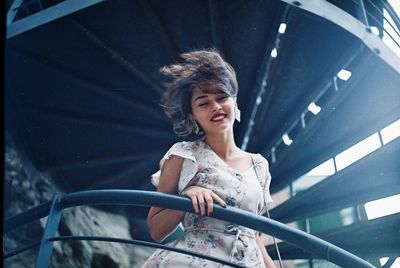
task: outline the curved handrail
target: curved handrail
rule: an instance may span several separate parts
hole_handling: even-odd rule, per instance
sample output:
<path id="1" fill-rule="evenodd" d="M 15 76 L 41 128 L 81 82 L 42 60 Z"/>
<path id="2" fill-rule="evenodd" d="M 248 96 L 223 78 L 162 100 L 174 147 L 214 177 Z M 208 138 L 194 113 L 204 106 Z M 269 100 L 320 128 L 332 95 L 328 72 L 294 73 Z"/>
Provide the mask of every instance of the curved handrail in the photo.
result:
<path id="1" fill-rule="evenodd" d="M 292 245 L 306 250 L 319 257 L 343 267 L 366 267 L 373 268 L 374 266 L 366 261 L 330 243 L 319 238 L 299 230 L 292 228 L 274 220 L 270 219 L 239 209 L 231 207 L 223 208 L 217 205 L 214 209 L 212 216 L 214 218 L 238 224 L 276 237 Z M 148 191 L 128 190 L 92 190 L 67 194 L 60 197 L 60 208 L 63 209 L 83 205 L 128 205 L 160 207 L 179 210 L 190 212 L 194 212 L 192 204 L 189 198 L 168 194 Z M 4 224 L 7 226 L 7 219 Z"/>
<path id="2" fill-rule="evenodd" d="M 244 266 L 236 264 L 220 259 L 210 256 L 191 251 L 182 249 L 180 248 L 176 248 L 161 244 L 150 242 L 137 240 L 106 237 L 90 236 L 92 237 L 86 236 L 59 236 L 48 239 L 51 241 L 55 241 L 78 240 L 95 241 L 112 242 L 116 242 L 121 243 L 138 245 L 143 246 L 156 248 L 163 249 L 176 252 L 201 258 L 233 267 L 240 268 L 245 268 Z"/>
<path id="3" fill-rule="evenodd" d="M 8 252 L 3 252 L 3 259 L 7 259 L 8 258 L 19 254 L 29 250 L 36 247 L 40 246 L 41 240 L 39 240 L 31 243 L 25 246 L 12 250 Z"/>
<path id="4" fill-rule="evenodd" d="M 172 251 L 205 259 L 225 265 L 232 267 L 241 268 L 245 268 L 244 266 L 232 263 L 221 259 L 191 251 L 173 247 L 166 245 L 151 242 L 132 239 L 127 239 L 110 237 L 96 236 L 56 236 L 49 238 L 49 241 L 75 241 L 77 240 L 109 242 L 115 242 L 119 243 L 136 245 L 155 248 L 167 250 Z M 25 246 L 8 252 L 3 255 L 3 260 L 13 256 L 17 255 L 40 245 L 41 241 L 37 241 Z"/>
<path id="5" fill-rule="evenodd" d="M 24 212 L 11 217 L 5 220 L 3 226 L 3 233 L 7 233 L 23 225 L 39 219 L 44 217 L 48 215 L 52 203 L 51 201 L 47 201 L 43 203 L 42 203 L 35 207 L 31 208 Z"/>

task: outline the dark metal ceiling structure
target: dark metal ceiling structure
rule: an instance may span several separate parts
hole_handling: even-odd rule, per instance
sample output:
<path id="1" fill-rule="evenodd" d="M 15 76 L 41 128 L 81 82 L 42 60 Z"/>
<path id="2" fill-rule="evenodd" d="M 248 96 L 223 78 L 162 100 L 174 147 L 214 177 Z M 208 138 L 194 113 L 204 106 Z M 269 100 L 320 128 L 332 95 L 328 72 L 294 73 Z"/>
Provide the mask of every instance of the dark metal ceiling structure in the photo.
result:
<path id="1" fill-rule="evenodd" d="M 158 162 L 169 147 L 181 139 L 176 136 L 160 105 L 164 84 L 158 68 L 178 60 L 179 53 L 200 48 L 217 48 L 236 70 L 239 84 L 238 104 L 242 111 L 242 121 L 234 128 L 237 144 L 248 151 L 261 153 L 269 160 L 272 177 L 271 192 L 276 193 L 313 168 L 400 118 L 400 59 L 365 24 L 364 19 L 372 17 L 351 1 L 280 1 L 276 0 L 242 1 L 178 1 L 115 0 L 111 1 L 38 1 L 9 1 L 9 7 L 6 45 L 5 82 L 6 139 L 12 139 L 31 167 L 33 177 L 35 171 L 48 173 L 57 185 L 67 192 L 95 189 L 136 189 L 153 190 L 149 176 L 158 170 Z M 388 144 L 350 168 L 345 169 L 272 210 L 274 218 L 286 222 L 400 193 L 399 140 Z M 352 70 L 352 77 L 346 81 L 338 79 L 337 74 L 342 69 Z M 322 108 L 317 116 L 306 108 L 312 101 Z M 294 142 L 288 147 L 281 138 L 286 133 Z M 280 23 L 286 23 L 286 32 L 279 32 Z M 384 1 L 375 1 L 378 7 L 385 5 Z M 277 56 L 270 56 L 275 47 Z"/>

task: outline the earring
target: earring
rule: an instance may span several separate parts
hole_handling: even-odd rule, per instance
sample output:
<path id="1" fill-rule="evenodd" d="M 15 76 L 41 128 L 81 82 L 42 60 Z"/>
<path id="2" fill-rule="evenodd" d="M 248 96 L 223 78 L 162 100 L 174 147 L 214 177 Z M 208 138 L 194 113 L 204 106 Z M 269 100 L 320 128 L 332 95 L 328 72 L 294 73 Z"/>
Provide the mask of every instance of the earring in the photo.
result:
<path id="1" fill-rule="evenodd" d="M 197 122 L 193 121 L 195 122 L 193 122 L 195 126 L 195 130 L 194 131 L 196 135 L 199 135 L 200 130 L 198 126 Z"/>
<path id="2" fill-rule="evenodd" d="M 234 111 L 235 118 L 239 123 L 241 119 L 241 112 L 237 106 L 236 105 Z"/>

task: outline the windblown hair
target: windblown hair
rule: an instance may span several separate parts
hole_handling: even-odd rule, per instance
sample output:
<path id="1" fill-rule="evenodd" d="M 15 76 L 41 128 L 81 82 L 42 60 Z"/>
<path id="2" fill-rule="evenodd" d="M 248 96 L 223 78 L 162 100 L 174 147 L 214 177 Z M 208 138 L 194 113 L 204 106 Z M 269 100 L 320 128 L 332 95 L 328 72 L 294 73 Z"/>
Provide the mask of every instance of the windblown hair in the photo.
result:
<path id="1" fill-rule="evenodd" d="M 197 88 L 206 93 L 225 93 L 235 98 L 238 91 L 238 85 L 235 72 L 232 66 L 225 61 L 215 49 L 209 50 L 199 50 L 181 54 L 183 62 L 163 67 L 159 70 L 170 79 L 166 91 L 163 97 L 163 105 L 165 114 L 172 120 L 175 133 L 180 136 L 188 136 L 194 132 L 196 126 L 189 118 L 188 113 L 192 112 L 191 99 L 193 90 Z"/>

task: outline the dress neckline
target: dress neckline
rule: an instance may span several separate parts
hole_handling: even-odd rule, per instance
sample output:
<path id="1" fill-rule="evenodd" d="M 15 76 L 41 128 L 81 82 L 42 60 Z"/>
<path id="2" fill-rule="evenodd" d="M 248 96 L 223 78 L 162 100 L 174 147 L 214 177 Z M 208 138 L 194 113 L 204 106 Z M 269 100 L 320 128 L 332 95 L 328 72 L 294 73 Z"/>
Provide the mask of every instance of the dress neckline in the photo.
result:
<path id="1" fill-rule="evenodd" d="M 243 171 L 238 171 L 234 168 L 229 165 L 213 150 L 204 140 L 200 140 L 205 146 L 205 147 L 213 153 L 226 167 L 230 169 L 237 174 L 238 174 L 242 175 L 247 173 L 256 167 L 254 163 L 255 161 L 252 155 L 252 160 L 253 164 L 250 167 Z"/>
<path id="2" fill-rule="evenodd" d="M 248 169 L 242 172 L 237 172 L 239 171 L 234 170 L 235 172 L 241 175 L 244 175 L 254 170 L 255 168 L 253 163 Z"/>

